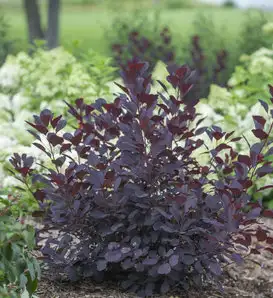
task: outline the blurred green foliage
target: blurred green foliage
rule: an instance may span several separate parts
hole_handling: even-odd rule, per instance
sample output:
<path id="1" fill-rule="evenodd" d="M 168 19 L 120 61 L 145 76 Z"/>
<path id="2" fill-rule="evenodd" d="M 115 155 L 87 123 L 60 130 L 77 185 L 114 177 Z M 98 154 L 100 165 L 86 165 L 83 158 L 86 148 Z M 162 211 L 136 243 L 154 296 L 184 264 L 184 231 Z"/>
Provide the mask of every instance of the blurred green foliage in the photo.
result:
<path id="1" fill-rule="evenodd" d="M 235 8 L 236 6 L 235 2 L 232 0 L 226 0 L 223 4 L 222 6 L 226 8 Z"/>
<path id="2" fill-rule="evenodd" d="M 240 34 L 238 40 L 239 50 L 241 54 L 250 54 L 262 47 L 272 47 L 272 39 L 268 38 L 263 34 L 261 34 L 261 29 L 270 19 L 268 15 L 264 12 L 256 10 L 251 10 L 246 13 L 246 17 L 242 25 L 242 29 L 239 30 Z"/>
<path id="3" fill-rule="evenodd" d="M 0 15 L 0 66 L 3 64 L 8 54 L 12 53 L 14 49 L 15 42 L 11 38 L 9 34 L 9 25 L 7 21 L 3 15 Z"/>
<path id="4" fill-rule="evenodd" d="M 32 226 L 24 223 L 22 218 L 16 217 L 11 208 L 17 204 L 17 199 L 11 195 L 6 196 L 2 194 L 0 197 L 0 297 L 13 298 L 32 297 L 37 288 L 39 277 L 40 279 L 40 270 L 38 262 L 32 254 L 31 252 L 35 246 L 35 232 Z"/>

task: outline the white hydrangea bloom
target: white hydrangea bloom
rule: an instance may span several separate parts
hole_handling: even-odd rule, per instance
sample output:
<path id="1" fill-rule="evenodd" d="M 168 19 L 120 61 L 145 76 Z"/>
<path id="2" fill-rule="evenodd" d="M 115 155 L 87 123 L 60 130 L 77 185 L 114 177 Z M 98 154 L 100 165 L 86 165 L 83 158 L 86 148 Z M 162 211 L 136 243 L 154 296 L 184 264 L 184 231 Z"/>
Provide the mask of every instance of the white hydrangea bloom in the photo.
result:
<path id="1" fill-rule="evenodd" d="M 18 90 L 20 86 L 20 70 L 21 70 L 19 65 L 15 63 L 13 63 L 12 59 L 10 59 L 8 58 L 6 62 L 4 64 L 0 69 L 0 89 L 9 90 Z"/>
<path id="2" fill-rule="evenodd" d="M 253 54 L 249 57 L 253 59 L 266 56 L 267 57 L 272 57 L 273 55 L 273 51 L 272 49 L 268 49 L 268 48 L 263 47 L 259 49 L 253 53 Z"/>
<path id="3" fill-rule="evenodd" d="M 30 100 L 28 97 L 24 96 L 22 92 L 14 95 L 12 99 L 12 108 L 15 113 L 16 113 L 22 110 L 22 108 L 28 104 Z"/>
<path id="4" fill-rule="evenodd" d="M 262 29 L 264 33 L 268 34 L 272 34 L 273 32 L 273 22 L 269 22 L 265 24 Z"/>
<path id="5" fill-rule="evenodd" d="M 259 56 L 254 58 L 253 59 L 249 65 L 249 70 L 251 74 L 262 74 L 266 72 L 272 72 L 273 68 L 273 59 L 265 56 Z"/>
<path id="6" fill-rule="evenodd" d="M 245 90 L 241 89 L 237 90 L 234 90 L 234 94 L 240 98 L 244 98 L 245 94 L 246 94 Z"/>
<path id="7" fill-rule="evenodd" d="M 16 145 L 17 145 L 17 144 L 16 140 L 14 140 L 9 137 L 5 135 L 0 135 L 0 150 L 2 151 L 7 149 L 5 148 L 10 148 Z"/>
<path id="8" fill-rule="evenodd" d="M 210 105 L 203 102 L 200 102 L 197 106 L 197 112 L 201 114 L 203 114 L 201 115 L 207 118 L 202 122 L 203 127 L 204 126 L 210 126 L 213 124 L 217 124 L 215 123 L 223 121 L 223 116 L 220 115 L 216 113 L 212 107 Z"/>
<path id="9" fill-rule="evenodd" d="M 0 69 L 0 162 L 1 160 L 0 172 L 1 186 L 17 185 L 17 180 L 9 177 L 5 171 L 5 167 L 10 157 L 14 152 L 21 153 L 25 153 L 32 156 L 40 163 L 45 164 L 49 162 L 46 154 L 31 144 L 34 138 L 26 131 L 30 128 L 24 121 L 28 120 L 32 121 L 32 114 L 39 114 L 42 109 L 48 108 L 52 110 L 55 115 L 63 114 L 68 109 L 64 101 L 73 101 L 80 96 L 86 98 L 89 103 L 95 100 L 98 88 L 95 84 L 96 80 L 89 74 L 92 73 L 97 77 L 105 73 L 99 69 L 101 64 L 108 73 L 107 79 L 114 70 L 110 65 L 110 60 L 99 55 L 97 55 L 96 61 L 92 64 L 92 68 L 88 70 L 85 64 L 79 62 L 72 54 L 60 47 L 49 51 L 38 50 L 31 56 L 23 52 L 18 53 L 16 56 L 9 56 L 4 64 Z M 110 87 L 110 83 L 105 80 L 105 83 L 109 85 L 102 93 L 108 94 Z M 111 84 L 112 91 L 116 86 Z M 44 144 L 48 143 L 44 140 L 42 140 Z M 54 148 L 57 154 L 58 149 Z"/>

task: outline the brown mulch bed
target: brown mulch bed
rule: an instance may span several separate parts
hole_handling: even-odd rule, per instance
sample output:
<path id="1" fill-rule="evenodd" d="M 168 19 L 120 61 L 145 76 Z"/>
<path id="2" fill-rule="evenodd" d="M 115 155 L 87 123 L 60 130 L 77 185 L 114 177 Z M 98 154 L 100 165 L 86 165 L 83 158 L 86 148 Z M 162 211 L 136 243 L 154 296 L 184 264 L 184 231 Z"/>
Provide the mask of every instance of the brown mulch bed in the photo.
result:
<path id="1" fill-rule="evenodd" d="M 182 290 L 177 290 L 166 295 L 160 296 L 154 296 L 160 298 L 166 297 L 187 298 L 214 298 L 218 297 L 231 298 L 235 297 L 264 298 L 273 298 L 273 256 L 268 252 L 264 252 L 260 255 L 253 255 L 248 257 L 243 265 L 239 266 L 234 264 L 227 266 L 223 277 L 223 281 L 224 293 L 220 293 L 216 287 L 212 286 L 204 288 L 202 291 L 191 290 L 186 293 Z M 41 280 L 37 294 L 39 298 L 127 298 L 136 298 L 137 296 L 131 294 L 125 293 L 112 283 L 108 283 L 96 284 L 90 280 L 86 280 L 81 282 L 73 283 L 53 281 L 45 277 Z M 271 227 L 273 227 L 273 221 L 268 222 Z"/>

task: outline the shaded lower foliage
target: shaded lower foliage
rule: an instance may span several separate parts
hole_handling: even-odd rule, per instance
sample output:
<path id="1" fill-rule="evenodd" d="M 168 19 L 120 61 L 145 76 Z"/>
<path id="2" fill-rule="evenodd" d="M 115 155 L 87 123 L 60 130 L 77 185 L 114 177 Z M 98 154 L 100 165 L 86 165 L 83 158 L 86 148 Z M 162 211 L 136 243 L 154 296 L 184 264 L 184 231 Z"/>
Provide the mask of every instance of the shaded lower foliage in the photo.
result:
<path id="1" fill-rule="evenodd" d="M 111 104 L 100 98 L 92 105 L 78 98 L 74 106 L 68 104 L 70 114 L 77 120 L 78 126 L 75 130 L 63 133 L 66 123 L 61 116 L 55 117 L 51 111 L 43 110 L 39 116 L 34 116 L 34 122 L 30 124 L 33 129 L 32 133 L 37 139 L 34 144 L 47 154 L 52 163 L 52 167 L 44 168 L 44 173 L 36 173 L 32 166 L 34 159 L 16 154 L 10 159 L 14 167 L 24 178 L 30 176 L 34 184 L 39 183 L 35 196 L 39 202 L 44 218 L 45 230 L 56 229 L 62 233 L 60 237 L 46 239 L 46 245 L 41 249 L 48 263 L 65 271 L 71 280 L 87 277 L 102 280 L 110 275 L 119 279 L 122 287 L 141 296 L 148 296 L 155 292 L 167 293 L 171 287 L 183 286 L 187 290 L 192 284 L 200 288 L 205 280 L 217 280 L 222 272 L 222 265 L 231 262 L 243 262 L 241 252 L 251 246 L 251 236 L 265 243 L 251 250 L 254 254 L 263 249 L 273 252 L 272 246 L 273 240 L 263 226 L 253 227 L 260 215 L 272 216 L 273 211 L 263 210 L 260 203 L 252 203 L 248 192 L 253 180 L 272 172 L 273 168 L 264 158 L 273 151 L 268 138 L 273 126 L 271 115 L 267 121 L 271 123 L 269 130 L 265 131 L 265 119 L 259 116 L 254 117 L 255 128 L 253 132 L 258 142 L 251 146 L 249 155 L 240 155 L 233 147 L 241 138 L 232 138 L 233 132 L 223 132 L 219 126 L 201 127 L 203 117 L 196 113 L 195 105 L 198 101 L 184 101 L 185 96 L 192 88 L 193 72 L 186 66 L 169 68 L 168 80 L 173 87 L 173 94 L 169 95 L 165 86 L 161 83 L 163 91 L 156 94 L 150 94 L 151 79 L 147 63 L 133 62 L 128 63 L 121 72 L 125 86 L 120 86 L 123 93 L 117 94 Z M 210 163 L 206 166 L 200 165 L 194 154 L 202 145 L 210 156 Z M 213 144 L 205 144 L 201 136 L 205 132 Z M 267 112 L 269 108 L 265 103 L 261 102 Z"/>

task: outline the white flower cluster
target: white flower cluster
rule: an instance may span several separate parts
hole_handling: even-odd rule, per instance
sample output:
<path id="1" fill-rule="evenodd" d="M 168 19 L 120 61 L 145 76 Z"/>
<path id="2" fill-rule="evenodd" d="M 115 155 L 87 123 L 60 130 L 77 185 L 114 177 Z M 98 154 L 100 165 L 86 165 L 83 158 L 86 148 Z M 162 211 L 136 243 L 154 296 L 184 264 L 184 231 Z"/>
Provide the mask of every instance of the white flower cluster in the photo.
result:
<path id="1" fill-rule="evenodd" d="M 252 106 L 260 99 L 267 100 L 269 99 L 268 84 L 273 84 L 273 49 L 262 48 L 250 55 L 244 55 L 240 58 L 241 64 L 236 67 L 235 71 L 227 84 L 231 87 L 231 95 L 234 99 L 235 104 L 242 103 L 247 110 Z"/>
<path id="2" fill-rule="evenodd" d="M 264 33 L 268 34 L 272 34 L 273 32 L 273 22 L 269 22 L 265 24 L 262 29 Z"/>
<path id="3" fill-rule="evenodd" d="M 21 70 L 18 64 L 14 63 L 11 62 L 12 58 L 8 57 L 7 61 L 0 69 L 0 79 L 1 89 L 3 89 L 8 93 L 13 92 L 11 91 L 17 92 L 20 88 L 20 72 Z"/>
<path id="4" fill-rule="evenodd" d="M 220 123 L 227 130 L 235 130 L 239 135 L 248 131 L 253 127 L 252 115 L 264 115 L 266 118 L 264 111 L 259 102 L 259 98 L 270 103 L 269 99 L 270 97 L 268 84 L 273 84 L 273 50 L 264 48 L 263 47 L 249 56 L 244 55 L 241 59 L 242 63 L 241 65 L 236 67 L 236 69 L 228 83 L 230 87 L 229 89 L 220 87 L 215 85 L 211 85 L 210 93 L 207 99 L 203 99 L 200 111 L 204 110 L 211 122 L 215 124 Z M 208 105 L 210 110 L 208 113 L 203 107 Z M 254 137 L 249 136 L 253 139 Z"/>
<path id="5" fill-rule="evenodd" d="M 229 89 L 220 87 L 215 85 L 211 85 L 210 93 L 207 99 L 203 99 L 202 103 L 199 107 L 199 111 L 207 116 L 207 121 L 211 124 L 215 124 L 219 123 L 222 128 L 226 131 L 235 131 L 236 135 L 240 136 L 244 135 L 251 145 L 259 140 L 253 135 L 251 131 L 254 127 L 252 115 L 260 115 L 267 119 L 268 117 L 258 100 L 261 99 L 271 104 L 268 84 L 273 85 L 273 49 L 262 48 L 248 56 L 244 54 L 241 58 L 241 65 L 237 66 L 233 74 L 228 83 L 230 87 Z M 273 180 L 272 176 L 268 176 L 261 179 L 257 183 L 258 186 L 262 186 L 265 184 L 272 184 Z M 240 151 L 242 154 L 249 153 L 249 148 L 247 142 L 241 142 Z M 270 190 L 264 192 L 266 195 Z"/>
<path id="6" fill-rule="evenodd" d="M 25 121 L 32 120 L 32 115 L 39 112 L 43 109 L 48 108 L 52 110 L 55 115 L 62 114 L 68 109 L 63 100 L 72 102 L 79 97 L 84 97 L 88 103 L 95 100 L 98 95 L 98 87 L 95 85 L 101 75 L 103 77 L 105 70 L 109 78 L 115 69 L 110 66 L 110 62 L 108 58 L 101 57 L 95 61 L 92 61 L 92 65 L 87 67 L 87 63 L 80 62 L 73 55 L 62 48 L 57 48 L 50 51 L 38 50 L 31 56 L 23 52 L 20 53 L 15 56 L 9 56 L 4 64 L 0 69 L 0 182 L 0 187 L 8 187 L 19 183 L 5 171 L 9 158 L 14 152 L 21 153 L 25 153 L 36 157 L 39 162 L 44 162 L 42 159 L 44 156 L 39 149 L 31 145 L 33 138 L 27 131 L 29 128 Z M 102 94 L 106 96 L 112 91 L 109 87 L 110 82 L 105 82 L 109 85 L 102 91 L 109 92 Z M 96 79 L 91 75 L 96 73 Z M 100 62 L 97 66 L 96 61 Z"/>
<path id="7" fill-rule="evenodd" d="M 12 92 L 18 92 L 21 90 L 35 101 L 37 108 L 39 102 L 44 101 L 51 102 L 49 101 L 64 100 L 72 101 L 78 97 L 83 97 L 88 98 L 96 96 L 95 82 L 89 74 L 84 64 L 79 62 L 72 54 L 60 47 L 50 51 L 38 50 L 31 56 L 30 56 L 23 52 L 20 53 L 16 56 L 9 56 L 6 62 L 0 70 L 0 89 L 9 93 Z"/>

